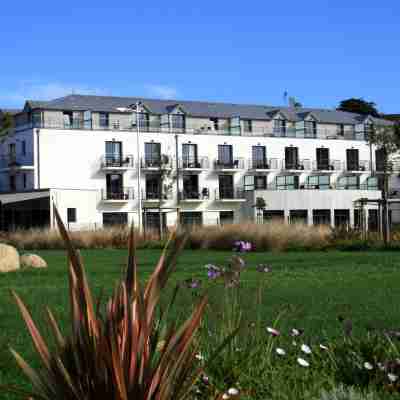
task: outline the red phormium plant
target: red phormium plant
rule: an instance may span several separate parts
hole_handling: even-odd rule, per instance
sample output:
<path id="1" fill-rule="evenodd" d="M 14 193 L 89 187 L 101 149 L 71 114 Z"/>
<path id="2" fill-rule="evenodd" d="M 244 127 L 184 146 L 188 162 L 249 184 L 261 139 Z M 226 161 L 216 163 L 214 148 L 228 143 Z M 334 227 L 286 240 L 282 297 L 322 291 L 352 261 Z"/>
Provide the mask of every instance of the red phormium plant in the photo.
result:
<path id="1" fill-rule="evenodd" d="M 96 304 L 88 285 L 81 257 L 72 245 L 68 234 L 56 209 L 55 214 L 60 232 L 65 242 L 69 259 L 69 283 L 72 332 L 70 336 L 63 336 L 51 311 L 47 309 L 49 325 L 53 333 L 56 344 L 56 350 L 50 350 L 48 344 L 37 328 L 27 308 L 17 294 L 13 293 L 43 366 L 39 371 L 34 371 L 17 352 L 11 350 L 21 368 L 32 384 L 33 388 L 32 393 L 24 393 L 33 399 L 48 400 L 174 400 L 187 398 L 194 382 L 200 373 L 195 356 L 197 351 L 194 341 L 196 331 L 200 324 L 206 303 L 206 298 L 202 299 L 189 318 L 182 326 L 166 325 L 162 322 L 164 316 L 158 312 L 158 308 L 161 292 L 175 268 L 178 255 L 184 246 L 185 238 L 177 236 L 170 240 L 171 246 L 167 246 L 146 285 L 142 288 L 138 278 L 134 234 L 132 229 L 129 241 L 129 254 L 126 274 L 121 280 L 105 307 L 100 307 L 100 301 Z"/>

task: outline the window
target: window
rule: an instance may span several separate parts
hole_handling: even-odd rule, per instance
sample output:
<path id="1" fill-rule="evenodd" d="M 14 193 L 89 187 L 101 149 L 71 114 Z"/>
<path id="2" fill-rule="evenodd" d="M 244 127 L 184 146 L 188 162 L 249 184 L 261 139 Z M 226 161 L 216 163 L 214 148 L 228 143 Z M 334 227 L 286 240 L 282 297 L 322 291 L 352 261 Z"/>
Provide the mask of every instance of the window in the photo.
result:
<path id="1" fill-rule="evenodd" d="M 368 212 L 368 230 L 371 231 L 378 231 L 379 227 L 379 219 L 378 210 L 376 209 L 369 209 Z"/>
<path id="2" fill-rule="evenodd" d="M 219 219 L 220 225 L 223 225 L 230 224 L 234 223 L 234 212 L 232 211 L 220 211 L 219 214 Z"/>
<path id="3" fill-rule="evenodd" d="M 368 140 L 369 135 L 374 132 L 374 126 L 372 122 L 366 122 L 364 125 L 364 130 L 365 140 Z"/>
<path id="4" fill-rule="evenodd" d="M 202 220 L 202 212 L 181 212 L 180 215 L 180 223 L 184 226 L 186 227 L 201 226 L 203 221 Z"/>
<path id="5" fill-rule="evenodd" d="M 339 178 L 336 185 L 337 189 L 357 190 L 359 189 L 359 177 L 357 176 L 344 176 Z"/>
<path id="6" fill-rule="evenodd" d="M 111 141 L 107 141 L 106 143 L 105 141 L 105 162 L 106 166 L 111 167 L 121 167 L 122 165 L 122 142 Z"/>
<path id="7" fill-rule="evenodd" d="M 171 126 L 173 130 L 182 131 L 186 130 L 185 129 L 185 116 L 180 114 L 171 114 Z"/>
<path id="8" fill-rule="evenodd" d="M 150 175 L 146 175 L 146 180 L 145 184 L 146 190 L 146 199 L 158 199 L 160 198 L 161 190 L 161 177 L 157 174 L 148 174 Z"/>
<path id="9" fill-rule="evenodd" d="M 166 213 L 161 213 L 161 220 L 163 221 L 160 221 L 160 215 L 158 212 L 147 212 L 147 211 L 143 213 L 144 218 L 143 219 L 143 224 L 146 230 L 148 230 L 159 231 L 160 227 L 160 222 L 162 223 L 162 228 L 163 232 L 166 232 Z"/>
<path id="10" fill-rule="evenodd" d="M 254 176 L 254 184 L 255 190 L 266 190 L 267 188 L 267 177 L 265 176 L 258 175 Z"/>
<path id="11" fill-rule="evenodd" d="M 218 165 L 221 165 L 227 167 L 233 167 L 233 149 L 232 145 L 218 145 Z"/>
<path id="12" fill-rule="evenodd" d="M 329 170 L 330 168 L 329 155 L 329 149 L 327 148 L 318 148 L 316 149 L 317 163 L 317 169 L 320 170 Z"/>
<path id="13" fill-rule="evenodd" d="M 252 160 L 253 168 L 256 169 L 263 169 L 267 168 L 266 153 L 266 147 L 264 146 L 259 145 L 255 146 L 252 146 Z"/>
<path id="14" fill-rule="evenodd" d="M 281 176 L 277 176 L 276 179 L 276 186 L 277 190 L 289 190 L 298 189 L 299 187 L 299 177 L 296 175 L 285 175 Z"/>
<path id="15" fill-rule="evenodd" d="M 26 156 L 26 142 L 24 139 L 21 143 L 21 152 L 23 156 Z"/>
<path id="16" fill-rule="evenodd" d="M 335 227 L 348 227 L 350 224 L 350 210 L 348 209 L 335 209 L 334 212 L 334 223 Z"/>
<path id="17" fill-rule="evenodd" d="M 233 176 L 231 175 L 219 175 L 219 198 L 222 199 L 233 199 L 234 197 L 234 189 Z"/>
<path id="18" fill-rule="evenodd" d="M 329 209 L 316 209 L 318 210 L 313 210 L 313 224 L 316 225 L 330 225 L 331 221 L 331 213 Z"/>
<path id="19" fill-rule="evenodd" d="M 106 187 L 107 199 L 122 199 L 123 197 L 123 178 L 122 174 L 107 174 L 106 177 Z"/>
<path id="20" fill-rule="evenodd" d="M 16 179 L 15 175 L 10 175 L 9 178 L 9 187 L 10 191 L 16 191 Z"/>
<path id="21" fill-rule="evenodd" d="M 289 170 L 292 170 L 299 169 L 299 163 L 298 148 L 296 147 L 285 147 L 285 168 Z"/>
<path id="22" fill-rule="evenodd" d="M 199 199 L 200 197 L 198 181 L 198 175 L 183 175 L 183 198 L 186 199 Z"/>
<path id="23" fill-rule="evenodd" d="M 325 190 L 330 188 L 330 176 L 328 175 L 312 175 L 307 178 L 307 185 L 309 189 L 316 189 Z"/>
<path id="24" fill-rule="evenodd" d="M 376 171 L 383 172 L 385 172 L 386 156 L 385 151 L 383 148 L 375 150 Z"/>
<path id="25" fill-rule="evenodd" d="M 15 157 L 16 155 L 16 144 L 14 143 L 10 143 L 8 147 L 9 156 L 11 157 Z"/>
<path id="26" fill-rule="evenodd" d="M 337 134 L 340 136 L 344 136 L 345 129 L 344 124 L 339 124 L 337 128 Z"/>
<path id="27" fill-rule="evenodd" d="M 183 168 L 199 168 L 200 166 L 198 162 L 197 153 L 197 144 L 182 144 L 182 148 Z"/>
<path id="28" fill-rule="evenodd" d="M 289 222 L 292 224 L 299 223 L 303 224 L 307 224 L 308 222 L 308 211 L 306 210 L 290 210 L 289 217 Z"/>
<path id="29" fill-rule="evenodd" d="M 285 218 L 284 214 L 284 210 L 263 210 L 263 222 L 266 223 L 275 221 L 284 222 L 284 218 Z"/>
<path id="30" fill-rule="evenodd" d="M 33 111 L 31 115 L 31 120 L 33 127 L 41 127 L 42 125 L 42 113 L 38 111 Z"/>
<path id="31" fill-rule="evenodd" d="M 366 185 L 365 185 L 367 190 L 379 190 L 379 181 L 378 177 L 374 176 L 370 177 L 368 177 L 366 181 Z"/>
<path id="32" fill-rule="evenodd" d="M 156 143 L 153 142 L 149 143 L 145 143 L 145 162 L 147 167 L 151 167 L 154 166 L 159 167 L 161 164 L 161 143 Z"/>
<path id="33" fill-rule="evenodd" d="M 274 122 L 274 126 L 273 130 L 275 134 L 281 135 L 285 135 L 286 133 L 286 120 L 280 119 L 275 119 Z"/>
<path id="34" fill-rule="evenodd" d="M 359 169 L 359 153 L 358 149 L 347 149 L 346 152 L 346 156 L 347 170 L 350 171 L 358 171 Z"/>
<path id="35" fill-rule="evenodd" d="M 364 215 L 361 209 L 354 209 L 354 228 L 357 229 L 361 229 L 364 225 L 363 221 L 364 219 Z"/>
<path id="36" fill-rule="evenodd" d="M 138 113 L 137 117 L 138 119 L 139 129 L 144 131 L 148 130 L 148 129 L 150 125 L 150 117 L 148 113 Z"/>
<path id="37" fill-rule="evenodd" d="M 314 138 L 317 136 L 317 125 L 316 121 L 304 121 L 305 137 Z"/>
<path id="38" fill-rule="evenodd" d="M 246 132 L 251 133 L 253 131 L 252 126 L 252 120 L 248 119 L 244 119 L 242 120 L 243 122 L 243 131 Z"/>
<path id="39" fill-rule="evenodd" d="M 119 212 L 106 212 L 108 213 L 103 213 L 103 226 L 124 225 L 128 224 L 128 215 L 127 213 Z"/>
<path id="40" fill-rule="evenodd" d="M 27 176 L 25 172 L 22 176 L 23 180 L 23 188 L 26 189 L 27 187 Z"/>
<path id="41" fill-rule="evenodd" d="M 210 118 L 210 121 L 212 125 L 212 129 L 215 131 L 218 131 L 219 129 L 219 122 L 218 118 Z"/>
<path id="42" fill-rule="evenodd" d="M 104 112 L 100 112 L 99 115 L 99 126 L 102 128 L 109 128 L 109 113 Z"/>
<path id="43" fill-rule="evenodd" d="M 67 208 L 67 222 L 69 223 L 73 223 L 77 222 L 77 212 L 76 208 Z"/>

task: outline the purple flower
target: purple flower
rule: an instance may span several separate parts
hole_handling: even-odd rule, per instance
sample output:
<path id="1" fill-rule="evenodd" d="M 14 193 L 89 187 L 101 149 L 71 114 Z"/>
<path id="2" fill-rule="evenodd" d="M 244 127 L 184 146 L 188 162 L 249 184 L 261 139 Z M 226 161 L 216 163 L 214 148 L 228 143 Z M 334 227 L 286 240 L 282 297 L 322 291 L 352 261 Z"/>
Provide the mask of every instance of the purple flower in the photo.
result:
<path id="1" fill-rule="evenodd" d="M 200 287 L 201 285 L 201 281 L 198 279 L 192 278 L 190 278 L 184 281 L 184 282 L 187 288 L 192 289 L 196 289 Z"/>
<path id="2" fill-rule="evenodd" d="M 216 279 L 221 276 L 221 272 L 220 268 L 211 264 L 209 264 L 204 267 L 207 269 L 207 274 L 208 278 L 212 280 Z"/>

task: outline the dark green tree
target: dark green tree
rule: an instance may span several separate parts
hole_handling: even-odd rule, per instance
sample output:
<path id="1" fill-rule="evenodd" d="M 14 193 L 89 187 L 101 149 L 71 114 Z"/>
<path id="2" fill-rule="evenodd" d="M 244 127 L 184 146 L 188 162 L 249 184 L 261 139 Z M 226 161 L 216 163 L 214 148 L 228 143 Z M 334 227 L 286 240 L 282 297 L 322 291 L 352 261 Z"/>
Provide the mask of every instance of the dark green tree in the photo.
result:
<path id="1" fill-rule="evenodd" d="M 10 129 L 14 126 L 14 122 L 12 114 L 5 112 L 7 113 L 4 113 L 0 121 L 0 136 L 3 135 Z"/>
<path id="2" fill-rule="evenodd" d="M 378 111 L 374 102 L 368 102 L 361 98 L 349 98 L 351 99 L 346 99 L 340 102 L 339 107 L 338 105 L 337 110 L 351 112 L 360 114 L 365 115 L 370 115 L 375 117 L 379 117 L 380 115 Z"/>

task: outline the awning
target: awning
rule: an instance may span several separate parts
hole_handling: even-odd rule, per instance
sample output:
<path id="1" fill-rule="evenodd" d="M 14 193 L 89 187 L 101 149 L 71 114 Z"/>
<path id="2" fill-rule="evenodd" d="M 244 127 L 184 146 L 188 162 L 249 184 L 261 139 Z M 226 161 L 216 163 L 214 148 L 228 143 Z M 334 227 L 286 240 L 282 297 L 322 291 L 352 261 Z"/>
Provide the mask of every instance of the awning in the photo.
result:
<path id="1" fill-rule="evenodd" d="M 51 196 L 50 195 L 50 190 L 36 190 L 38 191 L 26 192 L 14 193 L 0 194 L 0 201 L 3 205 L 11 203 L 21 202 L 31 200 L 43 198 Z"/>

